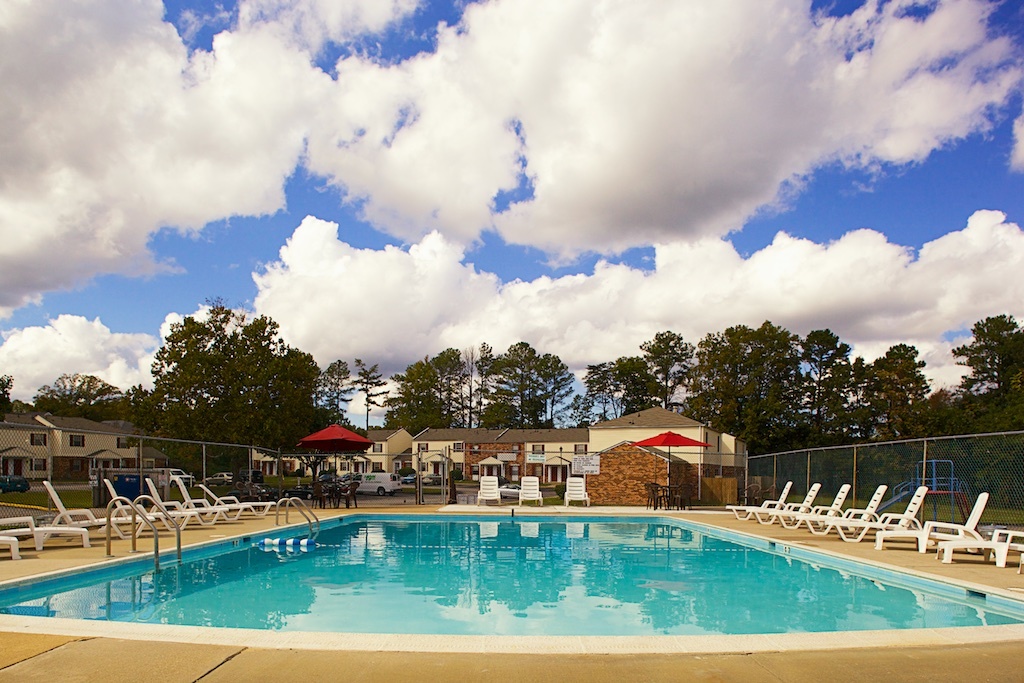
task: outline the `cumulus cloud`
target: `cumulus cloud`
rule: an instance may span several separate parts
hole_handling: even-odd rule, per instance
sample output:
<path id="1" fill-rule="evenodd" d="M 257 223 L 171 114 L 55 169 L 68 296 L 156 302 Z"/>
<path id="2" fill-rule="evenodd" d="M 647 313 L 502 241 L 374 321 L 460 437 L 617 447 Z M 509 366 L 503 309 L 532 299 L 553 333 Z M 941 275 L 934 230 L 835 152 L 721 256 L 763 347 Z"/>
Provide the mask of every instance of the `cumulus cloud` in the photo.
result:
<path id="1" fill-rule="evenodd" d="M 1014 274 L 1024 260 L 1024 233 L 997 211 L 978 211 L 962 229 L 928 243 L 916 253 L 873 230 L 858 230 L 826 245 L 780 233 L 771 244 L 745 259 L 727 242 L 718 238 L 658 244 L 653 270 L 601 262 L 592 273 L 501 284 L 497 278 L 465 264 L 463 252 L 435 233 L 407 250 L 390 247 L 381 251 L 355 249 L 338 239 L 337 225 L 313 218 L 304 220 L 281 251 L 279 259 L 254 276 L 259 291 L 254 308 L 278 321 L 288 342 L 314 354 L 320 364 L 356 357 L 381 364 L 386 373 L 404 370 L 406 364 L 449 347 L 461 349 L 487 342 L 500 352 L 521 339 L 560 357 L 576 371 L 590 364 L 638 353 L 639 344 L 663 330 L 674 330 L 693 342 L 735 324 L 758 326 L 766 319 L 802 335 L 814 329 L 830 328 L 870 361 L 897 343 L 917 345 L 935 386 L 956 384 L 963 370 L 954 364 L 948 335 L 992 314 L 1023 315 L 1024 283 Z"/>
<path id="2" fill-rule="evenodd" d="M 114 333 L 97 319 L 91 320 L 76 315 L 61 315 L 44 326 L 20 328 L 3 334 L 3 342 L 0 346 L 0 369 L 14 378 L 13 398 L 31 402 L 40 387 L 52 384 L 62 374 L 79 374 L 96 376 L 121 389 L 126 389 L 137 384 L 152 388 L 150 368 L 159 341 L 153 335 Z"/>
<path id="3" fill-rule="evenodd" d="M 826 162 L 861 167 L 918 162 L 946 143 L 991 126 L 992 110 L 1019 89 L 1021 70 L 1009 41 L 986 36 L 987 4 L 968 0 L 936 3 L 924 18 L 908 2 L 868 3 L 847 17 L 818 17 L 786 0 L 753 3 L 538 1 L 484 3 L 468 6 L 460 26 L 440 30 L 436 52 L 392 66 L 354 55 L 338 62 L 338 101 L 328 117 L 313 124 L 308 165 L 359 200 L 367 220 L 411 242 L 436 229 L 455 241 L 471 241 L 491 225 L 509 242 L 539 247 L 553 253 L 609 252 L 651 242 L 720 235 L 739 228 L 755 209 L 779 200 L 780 188 L 798 186 L 801 178 Z M 504 209 L 495 202 L 503 191 L 528 194 Z"/>
<path id="4" fill-rule="evenodd" d="M 0 15 L 0 126 L 5 132 L 0 155 L 0 315 L 102 273 L 147 274 L 176 266 L 149 251 L 150 238 L 162 228 L 197 233 L 210 221 L 238 215 L 267 215 L 285 207 L 284 183 L 298 168 L 324 178 L 373 225 L 413 244 L 435 232 L 451 244 L 470 245 L 486 230 L 497 230 L 506 242 L 537 246 L 556 255 L 721 236 L 825 163 L 870 166 L 920 161 L 937 148 L 991 126 L 999 108 L 1020 90 L 1021 66 L 1008 39 L 986 35 L 987 1 L 944 0 L 921 7 L 906 0 L 867 4 L 846 17 L 824 18 L 786 0 L 734 3 L 586 0 L 501 0 L 467 4 L 460 25 L 438 27 L 435 51 L 387 64 L 344 46 L 407 20 L 419 7 L 417 0 L 242 0 L 231 26 L 214 37 L 211 49 L 190 51 L 156 0 L 80 3 L 40 0 L 9 4 Z M 328 45 L 345 55 L 330 76 L 316 65 Z M 202 18 L 185 13 L 181 32 L 189 41 Z"/>

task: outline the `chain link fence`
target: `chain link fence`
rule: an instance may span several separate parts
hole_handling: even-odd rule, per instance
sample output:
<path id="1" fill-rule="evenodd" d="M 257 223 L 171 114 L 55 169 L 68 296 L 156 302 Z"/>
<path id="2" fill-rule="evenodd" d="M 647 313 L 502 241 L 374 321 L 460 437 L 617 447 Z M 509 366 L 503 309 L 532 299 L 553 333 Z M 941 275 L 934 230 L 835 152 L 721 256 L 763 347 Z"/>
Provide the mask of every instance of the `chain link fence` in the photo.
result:
<path id="1" fill-rule="evenodd" d="M 1024 527 L 1024 432 L 1001 433 L 930 438 L 860 445 L 799 450 L 748 457 L 747 484 L 765 490 L 780 490 L 787 481 L 793 481 L 791 499 L 804 495 L 812 483 L 821 482 L 819 501 L 831 499 L 843 483 L 853 485 L 846 506 L 863 506 L 879 484 L 889 486 L 882 506 L 892 511 L 901 510 L 919 485 L 928 486 L 929 492 L 922 510 L 925 520 L 964 522 L 978 494 L 987 491 L 990 495 L 981 523 L 990 526 Z"/>

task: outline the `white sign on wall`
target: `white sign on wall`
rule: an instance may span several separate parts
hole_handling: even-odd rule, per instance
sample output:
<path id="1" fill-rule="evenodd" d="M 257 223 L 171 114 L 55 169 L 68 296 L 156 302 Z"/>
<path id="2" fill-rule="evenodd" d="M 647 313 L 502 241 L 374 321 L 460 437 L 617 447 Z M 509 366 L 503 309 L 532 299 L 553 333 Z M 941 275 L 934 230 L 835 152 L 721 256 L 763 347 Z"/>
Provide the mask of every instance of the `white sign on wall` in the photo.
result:
<path id="1" fill-rule="evenodd" d="M 526 463 L 540 464 L 544 464 L 546 461 L 546 455 L 543 453 L 536 453 L 530 452 L 526 454 Z"/>
<path id="2" fill-rule="evenodd" d="M 572 473 L 575 475 L 595 475 L 600 474 L 600 455 L 577 455 L 572 458 Z"/>

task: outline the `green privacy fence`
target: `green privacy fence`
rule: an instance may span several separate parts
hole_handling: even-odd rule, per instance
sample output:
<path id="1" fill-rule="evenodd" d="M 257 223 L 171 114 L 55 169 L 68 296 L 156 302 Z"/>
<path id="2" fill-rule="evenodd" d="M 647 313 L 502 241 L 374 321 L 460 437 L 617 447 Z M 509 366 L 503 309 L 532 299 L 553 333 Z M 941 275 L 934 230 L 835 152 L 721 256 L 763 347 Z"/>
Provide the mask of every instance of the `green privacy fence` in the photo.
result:
<path id="1" fill-rule="evenodd" d="M 980 492 L 989 492 L 990 498 L 982 519 L 983 524 L 1024 528 L 1024 432 L 998 433 L 927 438 L 911 440 L 798 450 L 748 457 L 748 481 L 766 488 L 775 485 L 779 490 L 788 481 L 794 481 L 790 499 L 801 497 L 814 482 L 822 483 L 819 499 L 831 498 L 842 484 L 850 483 L 852 488 L 849 505 L 865 503 L 879 484 L 889 486 L 884 504 L 892 509 L 899 509 L 919 485 L 928 485 L 930 493 L 923 508 L 924 518 L 962 522 Z"/>

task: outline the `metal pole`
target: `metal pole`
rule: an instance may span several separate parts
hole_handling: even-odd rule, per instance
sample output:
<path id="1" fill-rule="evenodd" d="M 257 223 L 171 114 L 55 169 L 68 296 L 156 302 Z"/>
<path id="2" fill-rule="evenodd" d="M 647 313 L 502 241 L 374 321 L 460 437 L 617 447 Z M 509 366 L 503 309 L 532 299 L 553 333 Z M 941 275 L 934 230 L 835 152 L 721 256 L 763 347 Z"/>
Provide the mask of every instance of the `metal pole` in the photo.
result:
<path id="1" fill-rule="evenodd" d="M 853 453 L 853 472 L 852 487 L 851 489 L 853 503 L 856 507 L 857 499 L 858 477 L 857 472 L 857 459 L 858 451 L 857 446 L 854 446 Z"/>

